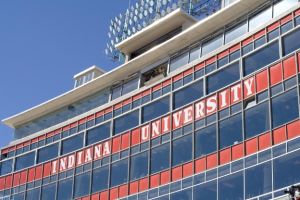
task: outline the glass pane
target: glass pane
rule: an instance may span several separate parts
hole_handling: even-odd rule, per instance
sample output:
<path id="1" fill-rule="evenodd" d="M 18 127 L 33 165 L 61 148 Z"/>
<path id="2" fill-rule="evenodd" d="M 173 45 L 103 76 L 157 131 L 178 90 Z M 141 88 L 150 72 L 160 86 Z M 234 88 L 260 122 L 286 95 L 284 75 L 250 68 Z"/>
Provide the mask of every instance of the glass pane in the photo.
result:
<path id="1" fill-rule="evenodd" d="M 173 140 L 172 149 L 172 166 L 175 166 L 179 164 L 184 163 L 192 159 L 193 147 L 192 139 L 192 135 L 190 134 L 174 141 Z"/>
<path id="2" fill-rule="evenodd" d="M 175 200 L 188 200 L 192 199 L 192 188 L 188 188 L 190 189 L 183 190 L 179 192 L 173 193 L 170 195 L 170 199 Z"/>
<path id="3" fill-rule="evenodd" d="M 251 31 L 264 24 L 268 22 L 272 19 L 272 10 L 270 6 L 268 9 L 267 7 L 267 9 L 260 12 L 254 16 L 250 18 L 249 25 L 249 31 Z"/>
<path id="4" fill-rule="evenodd" d="M 196 100 L 203 96 L 203 80 L 196 82 L 174 93 L 174 109 L 176 109 L 180 107 Z"/>
<path id="5" fill-rule="evenodd" d="M 134 78 L 136 79 L 133 79 L 129 81 L 128 82 L 123 84 L 122 95 L 124 95 L 138 88 L 139 78 Z"/>
<path id="6" fill-rule="evenodd" d="M 75 176 L 74 191 L 74 196 L 75 198 L 79 197 L 84 196 L 90 193 L 90 182 L 91 176 L 90 172 L 88 172 L 83 174 Z"/>
<path id="7" fill-rule="evenodd" d="M 75 150 L 79 149 L 83 147 L 83 133 L 80 134 L 75 136 L 62 141 L 62 155 L 66 154 Z"/>
<path id="8" fill-rule="evenodd" d="M 130 167 L 131 165 L 130 172 L 130 180 L 134 180 L 139 179 L 147 175 L 148 175 L 148 151 L 142 153 L 131 157 L 131 162 Z"/>
<path id="9" fill-rule="evenodd" d="M 112 100 L 113 100 L 121 96 L 121 92 L 122 88 L 123 87 L 119 86 L 112 89 L 112 98 L 111 96 Z"/>
<path id="10" fill-rule="evenodd" d="M 198 46 L 194 47 L 194 48 L 190 50 L 190 61 L 188 62 L 193 62 L 191 61 L 198 59 L 200 56 L 200 48 L 201 47 Z"/>
<path id="11" fill-rule="evenodd" d="M 86 133 L 87 140 L 86 144 L 89 145 L 108 138 L 110 137 L 110 122 L 107 123 L 103 124 L 97 127 L 93 128 L 89 130 L 87 130 L 87 135 Z"/>
<path id="12" fill-rule="evenodd" d="M 196 186 L 194 188 L 194 199 L 201 200 L 212 200 L 217 199 L 217 183 L 216 181 L 212 181 L 210 182 Z"/>
<path id="13" fill-rule="evenodd" d="M 296 29 L 298 30 L 294 31 L 283 37 L 282 42 L 283 40 L 283 54 L 286 55 L 300 48 L 300 39 L 299 41 L 300 35 L 300 29 Z"/>
<path id="14" fill-rule="evenodd" d="M 243 174 L 242 172 L 238 172 L 240 173 L 233 174 L 219 179 L 219 188 L 218 192 L 219 196 L 219 200 L 243 200 L 244 198 L 244 192 L 243 185 L 244 187 L 243 180 Z"/>
<path id="15" fill-rule="evenodd" d="M 28 190 L 26 194 L 26 199 L 37 199 L 35 198 L 39 199 L 40 197 L 40 188 L 34 188 L 36 189 Z"/>
<path id="16" fill-rule="evenodd" d="M 165 144 L 160 146 L 152 149 L 151 152 L 151 172 L 152 174 L 157 172 L 160 171 L 165 170 L 163 169 L 169 168 L 170 164 L 170 144 L 168 143 Z"/>
<path id="17" fill-rule="evenodd" d="M 16 158 L 15 170 L 18 170 L 26 168 L 34 165 L 35 161 L 35 152 L 31 152 L 31 153 L 26 154 L 22 156 Z"/>
<path id="18" fill-rule="evenodd" d="M 72 199 L 72 193 L 73 183 L 73 179 L 71 178 L 67 179 L 64 180 L 60 181 L 59 181 L 58 185 L 58 189 L 57 200 L 63 200 Z"/>
<path id="19" fill-rule="evenodd" d="M 122 160 L 112 164 L 111 171 L 111 186 L 113 187 L 117 185 L 119 185 L 128 181 L 128 159 L 123 159 L 125 160 Z"/>
<path id="20" fill-rule="evenodd" d="M 56 144 L 50 145 L 44 148 L 39 149 L 38 152 L 38 163 L 44 162 L 45 161 L 50 160 L 57 157 L 58 155 L 58 148 L 59 146 L 57 142 Z"/>
<path id="21" fill-rule="evenodd" d="M 216 151 L 217 147 L 216 148 L 217 141 L 216 134 L 217 136 L 216 129 L 216 125 L 214 124 L 212 125 L 207 127 L 196 132 L 195 139 L 195 151 L 196 157 L 200 157 L 204 155 L 206 155 L 215 151 Z"/>
<path id="22" fill-rule="evenodd" d="M 98 168 L 93 170 L 92 177 L 92 190 L 93 194 L 95 192 L 102 191 L 108 188 L 109 180 L 109 166 L 105 166 L 105 167 Z"/>
<path id="23" fill-rule="evenodd" d="M 248 28 L 247 27 L 247 22 L 245 21 L 241 23 L 234 27 L 229 30 L 226 31 L 225 36 L 225 44 L 226 44 L 238 38 L 246 33 Z"/>
<path id="24" fill-rule="evenodd" d="M 184 66 L 184 65 L 188 63 L 189 59 L 189 52 L 185 52 L 185 53 L 180 55 L 176 57 L 171 59 L 170 64 L 170 72 L 171 72 L 179 68 Z"/>
<path id="25" fill-rule="evenodd" d="M 217 36 L 210 40 L 204 43 L 202 47 L 202 56 L 203 56 L 215 50 L 221 46 L 222 46 L 223 42 L 223 35 L 218 35 L 220 36 Z"/>
<path id="26" fill-rule="evenodd" d="M 118 134 L 130 129 L 139 125 L 139 110 L 137 110 L 122 116 L 114 120 L 114 135 Z"/>
<path id="27" fill-rule="evenodd" d="M 170 100 L 169 96 L 167 96 L 165 97 L 147 105 L 142 108 L 142 121 L 145 122 L 149 121 L 160 116 L 165 114 L 169 112 L 170 106 Z"/>
<path id="28" fill-rule="evenodd" d="M 13 159 L 9 159 L 11 160 L 7 160 L 0 163 L 1 168 L 0 173 L 1 171 L 1 175 L 3 175 L 7 174 L 11 172 L 13 168 Z"/>
<path id="29" fill-rule="evenodd" d="M 291 8 L 298 3 L 298 0 L 283 0 L 279 2 L 274 5 L 274 17 L 276 17 L 280 15 L 281 14 L 282 14 Z"/>
<path id="30" fill-rule="evenodd" d="M 42 198 L 40 199 L 45 200 L 51 200 L 55 199 L 56 189 L 56 184 L 49 184 L 51 185 L 43 186 L 42 189 Z"/>

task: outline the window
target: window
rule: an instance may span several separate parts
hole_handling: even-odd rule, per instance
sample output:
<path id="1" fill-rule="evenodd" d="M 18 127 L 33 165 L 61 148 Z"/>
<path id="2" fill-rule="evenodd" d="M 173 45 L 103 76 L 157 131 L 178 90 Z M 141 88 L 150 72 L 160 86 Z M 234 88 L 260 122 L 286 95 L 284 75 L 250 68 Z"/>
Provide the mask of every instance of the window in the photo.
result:
<path id="1" fill-rule="evenodd" d="M 118 134 L 130 129 L 139 125 L 139 110 L 136 110 L 132 112 L 122 116 L 114 120 L 114 135 Z"/>
<path id="2" fill-rule="evenodd" d="M 248 28 L 247 27 L 247 21 L 243 21 L 243 22 L 232 28 L 226 31 L 225 36 L 225 44 L 226 44 L 238 38 L 246 33 Z"/>
<path id="3" fill-rule="evenodd" d="M 192 199 L 192 188 L 188 188 L 190 189 L 186 189 L 175 193 L 173 193 L 170 195 L 170 199 L 175 200 L 187 200 Z"/>
<path id="4" fill-rule="evenodd" d="M 267 65 L 279 59 L 279 48 L 278 41 L 272 43 L 253 53 L 245 58 L 244 58 L 243 62 L 244 72 L 244 76 L 246 76 L 257 70 L 262 68 Z"/>
<path id="5" fill-rule="evenodd" d="M 241 113 L 231 117 L 220 122 L 219 126 L 220 142 L 220 149 L 230 146 L 237 142 L 239 142 L 243 140 L 242 115 Z"/>
<path id="6" fill-rule="evenodd" d="M 58 183 L 57 200 L 61 200 L 72 199 L 72 193 L 73 183 L 73 179 L 71 178 L 67 179 L 66 179 L 58 182 Z"/>
<path id="7" fill-rule="evenodd" d="M 124 95 L 138 88 L 139 78 L 135 78 L 123 84 L 122 95 Z"/>
<path id="8" fill-rule="evenodd" d="M 87 130 L 86 138 L 87 138 L 86 144 L 89 145 L 105 139 L 110 137 L 110 122 L 103 124 L 97 127 L 93 128 L 89 130 Z"/>
<path id="9" fill-rule="evenodd" d="M 213 74 L 207 77 L 207 92 L 210 93 L 215 92 L 215 91 L 224 87 L 240 79 L 240 73 L 239 66 L 239 62 L 236 62 Z"/>
<path id="10" fill-rule="evenodd" d="M 62 141 L 62 152 L 61 154 L 63 155 L 71 152 L 75 150 L 77 150 L 83 147 L 83 133 L 80 134 L 69 138 Z"/>
<path id="11" fill-rule="evenodd" d="M 172 148 L 172 166 L 175 166 L 179 164 L 184 163 L 191 160 L 192 158 L 193 152 L 192 134 L 185 136 L 173 141 Z"/>
<path id="12" fill-rule="evenodd" d="M 160 146 L 152 149 L 151 152 L 151 174 L 153 174 L 155 173 L 163 170 L 169 168 L 170 164 L 170 144 L 168 143 L 165 144 Z"/>
<path id="13" fill-rule="evenodd" d="M 0 169 L 1 175 L 9 174 L 8 173 L 12 172 L 13 168 L 13 159 L 9 159 L 11 160 L 7 160 L 0 163 L 1 171 Z"/>
<path id="14" fill-rule="evenodd" d="M 272 163 L 268 162 L 248 169 L 246 169 L 245 174 L 245 196 L 247 199 L 253 197 L 269 192 L 272 190 L 272 173 L 271 164 Z"/>
<path id="15" fill-rule="evenodd" d="M 189 103 L 194 101 L 202 97 L 203 95 L 203 82 L 204 81 L 200 80 L 174 93 L 174 109 L 178 108 Z"/>
<path id="16" fill-rule="evenodd" d="M 279 2 L 274 5 L 274 8 L 273 13 L 274 17 L 276 17 L 283 13 L 294 6 L 294 5 L 298 3 L 298 0 L 283 0 Z"/>
<path id="17" fill-rule="evenodd" d="M 112 89 L 112 98 L 111 96 L 112 100 L 113 100 L 121 96 L 122 86 L 120 86 L 122 85 L 118 86 Z"/>
<path id="18" fill-rule="evenodd" d="M 221 46 L 222 46 L 223 42 L 223 36 L 222 34 L 215 37 L 212 39 L 204 43 L 202 47 L 202 56 L 203 56 L 215 50 Z"/>
<path id="19" fill-rule="evenodd" d="M 90 193 L 90 182 L 91 176 L 90 172 L 88 172 L 75 176 L 74 189 L 74 197 L 77 198 L 83 196 L 84 196 Z"/>
<path id="20" fill-rule="evenodd" d="M 33 190 L 28 190 L 26 193 L 26 199 L 37 199 L 35 198 L 39 199 L 40 195 L 40 186 L 39 188 L 31 189 Z"/>
<path id="21" fill-rule="evenodd" d="M 44 162 L 55 158 L 58 156 L 58 148 L 59 146 L 57 142 L 56 144 L 50 145 L 46 147 L 42 148 L 38 150 L 38 163 Z"/>
<path id="22" fill-rule="evenodd" d="M 263 102 L 265 103 L 260 104 L 245 111 L 245 132 L 246 138 L 249 138 L 255 136 L 268 130 L 269 130 L 270 125 L 269 122 L 269 113 L 268 102 Z"/>
<path id="23" fill-rule="evenodd" d="M 147 105 L 142 108 L 142 121 L 145 122 L 149 121 L 158 117 L 169 112 L 170 107 L 169 96 L 167 96 L 165 97 Z"/>
<path id="24" fill-rule="evenodd" d="M 239 172 L 219 179 L 218 187 L 219 189 L 218 190 L 219 200 L 240 200 L 244 199 L 244 192 L 243 188 L 244 184 L 243 183 L 243 173 L 241 172 Z"/>
<path id="25" fill-rule="evenodd" d="M 207 183 L 195 186 L 194 187 L 194 199 L 201 200 L 205 200 L 212 199 L 210 200 L 217 199 L 217 183 L 216 181 L 212 181 Z"/>
<path id="26" fill-rule="evenodd" d="M 207 127 L 196 132 L 195 139 L 195 153 L 196 157 L 200 157 L 204 155 L 206 155 L 215 151 L 216 151 L 217 147 L 216 146 L 217 142 L 216 133 L 216 125 L 214 124 Z"/>
<path id="27" fill-rule="evenodd" d="M 274 166 L 274 190 L 279 189 L 300 182 L 299 170 L 300 166 L 300 152 L 298 149 L 298 151 L 291 153 L 286 156 L 275 159 L 273 164 Z"/>
<path id="28" fill-rule="evenodd" d="M 270 7 L 260 12 L 254 16 L 250 18 L 249 23 L 249 31 L 251 31 L 264 24 L 268 22 L 272 19 L 272 8 Z"/>
<path id="29" fill-rule="evenodd" d="M 98 168 L 93 170 L 92 183 L 92 193 L 102 191 L 108 188 L 109 180 L 109 166 L 105 166 L 105 167 Z"/>
<path id="30" fill-rule="evenodd" d="M 273 127 L 277 127 L 290 121 L 296 118 L 298 118 L 299 115 L 298 102 L 297 92 L 296 88 L 292 90 L 291 90 L 276 97 L 272 99 L 271 108 L 272 106 L 272 125 Z"/>
<path id="31" fill-rule="evenodd" d="M 124 159 L 124 160 L 119 161 L 112 164 L 111 171 L 111 187 L 113 187 L 121 184 L 127 182 L 128 178 L 128 159 Z"/>
<path id="32" fill-rule="evenodd" d="M 298 29 L 287 35 L 282 38 L 283 44 L 283 54 L 286 55 L 300 48 L 300 39 L 299 41 L 300 34 L 300 30 L 298 27 Z"/>
<path id="33" fill-rule="evenodd" d="M 143 177 L 147 175 L 148 175 L 148 151 L 141 153 L 137 155 L 131 157 L 131 161 L 130 166 L 131 166 L 130 171 L 130 180 L 135 180 Z"/>
<path id="34" fill-rule="evenodd" d="M 189 59 L 189 52 L 186 52 L 178 56 L 171 59 L 170 64 L 170 72 L 171 72 L 179 68 L 184 66 L 184 65 L 188 63 Z"/>
<path id="35" fill-rule="evenodd" d="M 201 47 L 198 46 L 194 47 L 194 48 L 190 50 L 190 62 L 191 62 L 199 58 L 200 54 L 200 48 Z"/>
<path id="36" fill-rule="evenodd" d="M 16 161 L 15 166 L 15 170 L 20 170 L 34 165 L 35 161 L 35 152 L 31 152 L 31 153 L 26 154 L 22 156 L 16 158 L 15 163 Z"/>
<path id="37" fill-rule="evenodd" d="M 41 200 L 51 200 L 55 199 L 56 189 L 56 183 L 53 183 L 42 187 L 42 193 L 41 198 L 42 196 Z"/>

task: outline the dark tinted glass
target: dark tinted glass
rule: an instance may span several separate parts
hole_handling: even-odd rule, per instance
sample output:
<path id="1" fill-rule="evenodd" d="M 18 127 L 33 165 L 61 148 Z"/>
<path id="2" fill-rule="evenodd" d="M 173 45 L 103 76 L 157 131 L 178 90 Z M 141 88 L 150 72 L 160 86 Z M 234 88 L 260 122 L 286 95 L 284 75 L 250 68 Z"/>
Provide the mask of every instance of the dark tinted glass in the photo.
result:
<path id="1" fill-rule="evenodd" d="M 26 199 L 39 199 L 40 193 L 40 188 L 34 188 L 36 189 L 28 190 L 26 193 Z"/>
<path id="2" fill-rule="evenodd" d="M 299 114 L 298 103 L 297 90 L 293 89 L 272 99 L 272 104 L 271 102 L 272 110 L 272 126 L 275 127 L 279 126 L 296 118 L 298 118 Z"/>
<path id="3" fill-rule="evenodd" d="M 160 146 L 152 149 L 151 152 L 151 172 L 152 174 L 157 172 L 160 171 L 165 170 L 163 169 L 169 168 L 170 164 L 170 144 L 168 143 L 165 144 Z"/>
<path id="4" fill-rule="evenodd" d="M 283 37 L 282 42 L 283 40 L 283 54 L 286 55 L 300 48 L 300 39 L 299 41 L 300 35 L 300 29 L 297 29 L 297 30 Z"/>
<path id="5" fill-rule="evenodd" d="M 192 189 L 190 188 L 188 189 L 186 189 L 179 192 L 173 193 L 170 195 L 170 199 L 175 200 L 187 200 L 192 199 Z"/>
<path id="6" fill-rule="evenodd" d="M 128 159 L 123 159 L 125 160 L 122 160 L 112 164 L 111 171 L 111 185 L 112 187 L 127 182 L 128 178 Z"/>
<path id="7" fill-rule="evenodd" d="M 87 139 L 85 140 L 87 140 L 86 144 L 89 145 L 105 139 L 109 137 L 110 137 L 110 122 L 103 124 L 97 127 L 91 129 L 87 131 L 87 136 L 86 134 Z"/>
<path id="8" fill-rule="evenodd" d="M 86 172 L 86 173 L 75 176 L 74 191 L 74 196 L 75 198 L 87 195 L 90 191 L 90 182 L 91 176 L 90 172 Z"/>
<path id="9" fill-rule="evenodd" d="M 242 114 L 240 113 L 220 122 L 219 126 L 220 140 L 220 147 L 221 149 L 225 147 L 233 145 L 235 142 L 239 142 L 242 141 L 243 137 L 242 130 Z"/>
<path id="10" fill-rule="evenodd" d="M 139 110 L 137 110 L 122 116 L 114 120 L 114 133 L 115 135 L 121 133 L 134 127 L 138 125 L 139 123 Z"/>
<path id="11" fill-rule="evenodd" d="M 246 138 L 249 138 L 255 136 L 268 130 L 270 126 L 269 121 L 269 111 L 268 102 L 264 102 L 264 103 L 258 105 L 252 108 L 245 111 L 245 132 Z"/>
<path id="12" fill-rule="evenodd" d="M 42 196 L 41 194 L 42 198 L 40 199 L 45 200 L 51 200 L 55 199 L 56 185 L 57 184 L 52 184 L 44 186 L 42 188 Z"/>
<path id="13" fill-rule="evenodd" d="M 13 159 L 4 161 L 0 164 L 1 169 L 0 171 L 2 176 L 3 175 L 10 173 L 12 171 L 13 167 L 12 164 L 13 166 Z"/>
<path id="14" fill-rule="evenodd" d="M 109 167 L 107 166 L 99 168 L 93 170 L 92 177 L 92 192 L 96 192 L 104 190 L 108 188 L 109 178 Z"/>
<path id="15" fill-rule="evenodd" d="M 16 161 L 15 166 L 15 170 L 18 170 L 26 168 L 34 165 L 35 161 L 35 152 L 31 152 L 31 153 L 26 154 L 22 156 L 16 158 L 15 163 Z"/>
<path id="16" fill-rule="evenodd" d="M 147 175 L 148 175 L 148 151 L 141 153 L 137 155 L 131 157 L 130 174 L 130 180 L 135 180 L 143 177 Z"/>
<path id="17" fill-rule="evenodd" d="M 184 163 L 192 159 L 192 146 L 193 148 L 192 139 L 192 135 L 190 134 L 174 141 L 173 140 L 172 149 L 172 166 L 175 166 L 179 164 Z"/>
<path id="18" fill-rule="evenodd" d="M 272 173 L 271 164 L 272 163 L 268 162 L 263 164 L 250 168 L 245 171 L 245 197 L 248 198 L 254 197 L 271 191 L 272 187 Z"/>
<path id="19" fill-rule="evenodd" d="M 232 83 L 238 80 L 239 80 L 240 76 L 239 66 L 239 62 L 236 62 L 213 74 L 207 77 L 207 92 L 210 93 L 211 93 Z"/>
<path id="20" fill-rule="evenodd" d="M 65 154 L 66 154 L 75 150 L 79 149 L 83 147 L 83 133 L 82 133 L 78 135 L 77 135 L 62 141 L 62 155 Z"/>
<path id="21" fill-rule="evenodd" d="M 58 183 L 57 200 L 63 200 L 72 199 L 72 193 L 73 183 L 73 179 L 71 178 L 67 179 L 66 179 L 58 182 Z"/>
<path id="22" fill-rule="evenodd" d="M 299 170 L 300 166 L 300 152 L 298 149 L 298 151 L 288 154 L 288 155 L 274 160 L 274 189 L 277 189 L 298 183 L 300 182 Z"/>
<path id="23" fill-rule="evenodd" d="M 210 126 L 209 126 L 196 132 L 195 139 L 195 153 L 196 157 L 200 157 L 204 155 L 206 155 L 215 151 L 216 151 L 216 126 L 215 124 Z"/>
<path id="24" fill-rule="evenodd" d="M 212 181 L 210 182 L 196 186 L 194 188 L 194 199 L 201 200 L 212 200 L 217 199 L 217 183 L 216 181 Z"/>
<path id="25" fill-rule="evenodd" d="M 244 72 L 244 76 L 248 75 L 257 70 L 262 68 L 267 65 L 279 59 L 279 48 L 278 41 L 276 41 L 257 51 L 250 55 L 245 58 L 243 62 Z"/>
<path id="26" fill-rule="evenodd" d="M 175 109 L 187 104 L 196 100 L 203 96 L 203 81 L 201 80 L 186 87 L 174 93 L 174 109 Z"/>
<path id="27" fill-rule="evenodd" d="M 169 112 L 170 106 L 170 100 L 169 96 L 168 96 L 147 105 L 142 108 L 142 121 L 144 122 L 149 121 L 162 115 L 168 112 Z"/>
<path id="28" fill-rule="evenodd" d="M 243 173 L 241 172 L 239 172 L 219 179 L 219 188 L 218 192 L 219 196 L 219 200 L 243 200 L 244 193 L 243 186 Z"/>
<path id="29" fill-rule="evenodd" d="M 46 147 L 42 148 L 38 150 L 38 163 L 44 162 L 45 161 L 50 160 L 57 157 L 58 155 L 58 148 L 59 146 L 57 142 L 56 144 L 50 145 Z"/>

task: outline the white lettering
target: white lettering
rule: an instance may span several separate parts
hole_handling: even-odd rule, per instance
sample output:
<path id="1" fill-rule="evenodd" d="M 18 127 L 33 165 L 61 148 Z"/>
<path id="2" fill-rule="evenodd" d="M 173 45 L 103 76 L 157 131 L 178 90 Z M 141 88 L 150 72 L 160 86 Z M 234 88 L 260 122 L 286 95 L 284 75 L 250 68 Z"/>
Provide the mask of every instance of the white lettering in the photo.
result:
<path id="1" fill-rule="evenodd" d="M 204 113 L 205 108 L 205 104 L 204 101 L 202 101 L 200 102 L 195 104 L 195 115 L 196 119 L 197 119 L 201 118 L 205 116 L 205 111 Z"/>

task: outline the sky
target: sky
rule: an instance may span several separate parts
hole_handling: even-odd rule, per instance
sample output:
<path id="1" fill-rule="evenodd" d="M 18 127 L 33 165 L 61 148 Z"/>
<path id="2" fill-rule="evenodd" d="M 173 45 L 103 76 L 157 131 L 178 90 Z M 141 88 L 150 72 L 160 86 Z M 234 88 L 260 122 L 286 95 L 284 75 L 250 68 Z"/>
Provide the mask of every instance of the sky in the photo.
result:
<path id="1" fill-rule="evenodd" d="M 55 97 L 73 88 L 74 84 L 73 77 L 76 74 L 93 65 L 97 65 L 107 71 L 118 65 L 110 60 L 105 54 L 105 48 L 108 38 L 107 34 L 110 22 L 110 20 L 128 7 L 128 0 L 53 0 L 49 1 L 43 0 L 2 0 L 0 3 L 0 77 L 0 118 L 1 120 L 30 108 Z M 0 124 L 0 147 L 7 145 L 12 139 L 13 130 L 5 125 Z"/>

